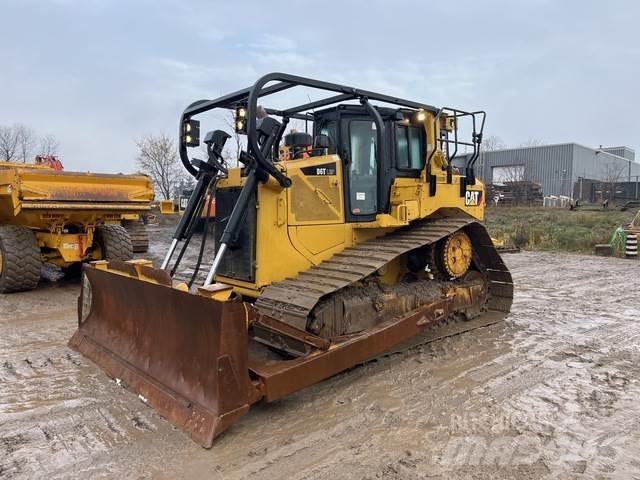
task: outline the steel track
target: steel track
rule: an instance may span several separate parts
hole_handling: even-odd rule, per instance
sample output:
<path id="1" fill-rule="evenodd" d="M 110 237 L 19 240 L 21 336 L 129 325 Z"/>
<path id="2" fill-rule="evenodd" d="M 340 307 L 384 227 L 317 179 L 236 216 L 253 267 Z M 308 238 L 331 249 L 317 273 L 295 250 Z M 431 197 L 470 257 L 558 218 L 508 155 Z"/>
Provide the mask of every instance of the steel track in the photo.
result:
<path id="1" fill-rule="evenodd" d="M 255 306 L 263 314 L 282 321 L 302 330 L 306 328 L 307 320 L 313 309 L 322 298 L 365 278 L 396 258 L 414 249 L 430 245 L 458 230 L 463 228 L 468 232 L 473 244 L 474 250 L 489 280 L 487 310 L 501 313 L 498 317 L 503 318 L 510 309 L 513 297 L 513 283 L 511 275 L 494 246 L 484 226 L 472 218 L 464 216 L 420 220 L 386 235 L 366 241 L 346 249 L 327 260 L 292 278 L 268 286 L 256 301 Z"/>

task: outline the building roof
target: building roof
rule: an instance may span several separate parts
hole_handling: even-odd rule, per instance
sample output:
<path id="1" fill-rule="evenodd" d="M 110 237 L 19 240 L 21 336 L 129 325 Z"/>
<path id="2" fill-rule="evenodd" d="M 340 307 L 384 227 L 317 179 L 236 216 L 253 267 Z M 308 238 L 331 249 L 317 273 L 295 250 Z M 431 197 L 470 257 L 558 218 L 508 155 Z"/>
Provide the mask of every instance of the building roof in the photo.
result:
<path id="1" fill-rule="evenodd" d="M 593 151 L 596 153 L 608 155 L 625 161 L 630 161 L 634 163 L 639 163 L 634 160 L 629 159 L 612 153 L 605 150 L 606 149 L 626 149 L 636 153 L 633 149 L 625 146 L 611 147 L 595 148 L 587 146 L 574 142 L 563 142 L 565 143 L 560 143 L 539 145 L 514 147 L 492 150 L 485 150 L 481 152 L 484 153 L 503 152 L 530 149 L 552 147 L 574 145 Z M 469 155 L 471 153 L 467 153 L 460 156 Z"/>
<path id="2" fill-rule="evenodd" d="M 606 150 L 610 150 L 623 149 L 628 150 L 634 153 L 635 153 L 635 150 L 632 148 L 624 145 L 620 145 L 618 146 L 612 146 L 602 147 L 600 148 Z"/>

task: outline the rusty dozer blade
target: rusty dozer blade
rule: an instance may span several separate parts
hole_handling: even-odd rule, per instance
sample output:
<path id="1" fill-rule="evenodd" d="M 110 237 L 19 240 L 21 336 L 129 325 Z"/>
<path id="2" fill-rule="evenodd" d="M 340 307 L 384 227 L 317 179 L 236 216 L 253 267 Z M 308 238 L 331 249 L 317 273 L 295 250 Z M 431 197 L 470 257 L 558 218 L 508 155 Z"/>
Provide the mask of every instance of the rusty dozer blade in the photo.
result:
<path id="1" fill-rule="evenodd" d="M 164 272 L 133 263 L 111 262 L 97 267 L 85 266 L 79 303 L 79 327 L 68 345 L 89 358 L 114 378 L 119 380 L 172 423 L 189 433 L 193 440 L 207 448 L 211 447 L 213 439 L 248 410 L 253 389 L 248 374 L 247 329 L 246 311 L 240 299 L 233 296 L 227 301 L 219 301 L 171 288 L 171 279 Z"/>
<path id="2" fill-rule="evenodd" d="M 253 305 L 242 302 L 228 285 L 218 284 L 200 288 L 198 293 L 190 293 L 172 285 L 172 280 L 164 270 L 151 268 L 150 262 L 135 260 L 127 262 L 99 262 L 94 266 L 84 266 L 79 308 L 79 328 L 68 344 L 87 357 L 178 427 L 185 431 L 203 447 L 210 448 L 215 438 L 248 411 L 250 405 L 259 401 L 271 402 L 380 355 L 496 323 L 508 313 L 512 295 L 509 271 L 492 270 L 488 276 L 501 274 L 489 283 L 489 299 L 486 284 L 479 284 L 477 280 L 449 287 L 444 297 L 358 333 L 326 339 L 296 328 L 264 314 Z M 276 355 L 261 343 L 266 334 L 289 342 L 297 342 L 309 346 L 308 354 L 298 357 Z M 489 310 L 473 320 L 437 327 L 453 315 L 476 310 L 481 307 Z"/>

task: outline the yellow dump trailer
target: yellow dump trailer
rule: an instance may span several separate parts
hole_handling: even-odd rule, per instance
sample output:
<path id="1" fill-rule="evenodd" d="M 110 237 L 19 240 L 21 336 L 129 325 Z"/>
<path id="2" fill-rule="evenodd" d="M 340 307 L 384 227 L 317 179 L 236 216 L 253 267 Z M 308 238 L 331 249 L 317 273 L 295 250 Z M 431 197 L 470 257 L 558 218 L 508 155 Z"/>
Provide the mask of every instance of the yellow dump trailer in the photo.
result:
<path id="1" fill-rule="evenodd" d="M 144 175 L 102 174 L 59 171 L 47 166 L 7 162 L 0 162 L 0 292 L 7 293 L 35 288 L 40 278 L 40 271 L 43 262 L 55 264 L 68 271 L 76 270 L 83 261 L 104 259 L 109 260 L 130 260 L 133 255 L 133 245 L 129 233 L 121 224 L 122 220 L 148 212 L 153 198 L 153 191 L 151 179 Z"/>

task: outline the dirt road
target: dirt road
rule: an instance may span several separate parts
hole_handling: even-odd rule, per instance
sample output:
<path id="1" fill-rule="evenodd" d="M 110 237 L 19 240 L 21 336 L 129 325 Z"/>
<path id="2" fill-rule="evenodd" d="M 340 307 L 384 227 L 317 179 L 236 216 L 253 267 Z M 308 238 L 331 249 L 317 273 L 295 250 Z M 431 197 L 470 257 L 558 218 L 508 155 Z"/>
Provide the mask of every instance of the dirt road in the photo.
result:
<path id="1" fill-rule="evenodd" d="M 640 297 L 637 285 L 637 264 L 624 260 L 546 253 L 524 253 L 506 257 L 518 288 L 513 310 L 506 322 L 370 362 L 273 404 L 258 406 L 219 439 L 211 450 L 203 450 L 78 354 L 65 347 L 76 325 L 75 301 L 80 286 L 74 283 L 45 283 L 35 292 L 0 296 L 0 478 L 199 478 L 334 479 L 511 478 L 640 478 Z M 158 245 L 151 252 L 162 253 Z"/>

